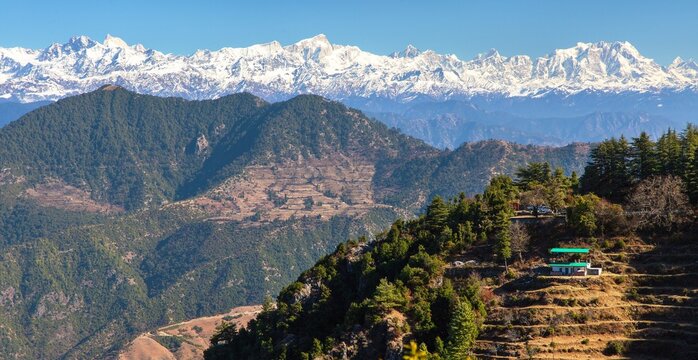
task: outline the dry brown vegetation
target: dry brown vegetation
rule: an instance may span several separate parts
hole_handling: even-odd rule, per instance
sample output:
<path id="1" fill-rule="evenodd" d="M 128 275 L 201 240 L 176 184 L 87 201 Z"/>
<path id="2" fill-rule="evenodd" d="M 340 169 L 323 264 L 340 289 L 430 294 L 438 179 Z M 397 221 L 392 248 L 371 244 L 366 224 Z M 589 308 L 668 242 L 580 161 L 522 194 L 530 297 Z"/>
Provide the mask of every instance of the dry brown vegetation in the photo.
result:
<path id="1" fill-rule="evenodd" d="M 661 358 L 695 358 L 698 354 L 695 340 L 698 336 L 698 323 L 694 320 L 698 309 L 698 284 L 695 280 L 698 268 L 692 258 L 698 251 L 698 247 L 689 243 L 655 246 L 627 239 L 629 243 L 625 249 L 598 251 L 594 254 L 594 264 L 604 266 L 603 276 L 578 278 L 551 276 L 524 276 L 489 287 L 498 297 L 499 305 L 490 311 L 483 330 L 478 339 L 475 352 L 478 358 L 507 359 L 581 359 L 614 358 L 650 359 Z M 528 269 L 520 268 L 523 273 Z"/>
<path id="2" fill-rule="evenodd" d="M 25 196 L 36 201 L 40 206 L 56 208 L 71 211 L 81 211 L 93 213 L 104 213 L 108 214 L 125 212 L 123 208 L 112 204 L 98 202 L 92 199 L 90 192 L 75 187 L 67 184 L 61 180 L 55 179 L 50 179 L 47 181 L 37 185 L 24 191 Z"/>
<path id="3" fill-rule="evenodd" d="M 326 218 L 337 215 L 359 215 L 375 207 L 386 206 L 375 203 L 372 180 L 375 173 L 374 164 L 357 161 L 344 157 L 338 157 L 331 159 L 305 159 L 295 162 L 265 166 L 247 166 L 241 175 L 229 179 L 204 195 L 175 204 L 174 206 L 186 206 L 204 212 L 210 220 L 221 221 L 238 221 L 249 219 L 261 221 L 286 220 L 290 218 L 307 216 Z"/>
<path id="4" fill-rule="evenodd" d="M 203 359 L 203 352 L 209 345 L 209 339 L 214 333 L 218 325 L 225 321 L 235 323 L 238 328 L 243 327 L 261 311 L 261 306 L 244 306 L 237 307 L 226 313 L 213 316 L 198 318 L 184 322 L 162 327 L 153 332 L 140 335 L 125 347 L 118 356 L 119 360 L 153 360 L 167 359 L 188 360 Z M 163 338 L 174 338 L 181 345 L 174 351 L 161 344 Z"/>

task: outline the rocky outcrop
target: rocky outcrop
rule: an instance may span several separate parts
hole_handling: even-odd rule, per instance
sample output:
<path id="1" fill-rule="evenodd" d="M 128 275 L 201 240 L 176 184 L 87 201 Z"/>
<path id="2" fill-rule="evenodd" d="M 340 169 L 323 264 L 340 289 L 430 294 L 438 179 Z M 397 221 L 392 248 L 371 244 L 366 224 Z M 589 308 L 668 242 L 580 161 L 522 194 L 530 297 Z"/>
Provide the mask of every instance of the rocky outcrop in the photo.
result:
<path id="1" fill-rule="evenodd" d="M 209 143 L 205 135 L 201 134 L 196 140 L 196 143 L 195 154 L 199 156 L 202 156 L 209 151 Z"/>

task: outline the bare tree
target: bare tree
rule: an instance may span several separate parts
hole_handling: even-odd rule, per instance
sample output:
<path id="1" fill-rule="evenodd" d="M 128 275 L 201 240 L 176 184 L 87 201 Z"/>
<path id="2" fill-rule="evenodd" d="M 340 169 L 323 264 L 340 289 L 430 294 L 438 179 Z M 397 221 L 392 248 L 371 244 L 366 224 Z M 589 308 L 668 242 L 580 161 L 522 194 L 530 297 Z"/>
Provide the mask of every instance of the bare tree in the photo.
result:
<path id="1" fill-rule="evenodd" d="M 530 236 L 526 227 L 524 224 L 517 222 L 512 222 L 510 225 L 511 240 L 510 241 L 511 251 L 518 253 L 520 260 L 523 264 L 522 253 L 526 252 L 530 241 Z"/>
<path id="2" fill-rule="evenodd" d="M 693 216 L 683 181 L 679 177 L 673 176 L 655 176 L 642 181 L 638 184 L 629 198 L 628 207 L 639 229 L 647 229 L 658 228 L 670 231 L 675 227 L 690 222 Z"/>
<path id="3" fill-rule="evenodd" d="M 547 192 L 545 186 L 540 184 L 533 184 L 530 189 L 520 194 L 520 200 L 523 205 L 530 205 L 536 207 L 546 204 L 547 198 Z"/>

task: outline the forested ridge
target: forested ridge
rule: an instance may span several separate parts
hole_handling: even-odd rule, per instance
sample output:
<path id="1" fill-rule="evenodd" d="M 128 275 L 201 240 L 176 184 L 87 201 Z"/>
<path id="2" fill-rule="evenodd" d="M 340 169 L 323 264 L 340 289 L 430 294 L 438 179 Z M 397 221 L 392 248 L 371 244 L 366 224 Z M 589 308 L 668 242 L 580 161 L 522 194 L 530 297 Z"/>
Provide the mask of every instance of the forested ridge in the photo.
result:
<path id="1" fill-rule="evenodd" d="M 0 130 L 0 319 L 0 345 L 3 356 L 18 358 L 88 358 L 112 355 L 135 334 L 173 322 L 229 310 L 233 306 L 262 302 L 265 295 L 274 293 L 342 241 L 377 232 L 400 216 L 411 216 L 436 195 L 449 197 L 462 191 L 473 194 L 482 190 L 494 172 L 513 173 L 522 163 L 548 161 L 569 171 L 580 170 L 587 158 L 588 145 L 580 144 L 559 148 L 524 146 L 497 141 L 468 144 L 454 151 L 440 151 L 365 117 L 362 113 L 317 96 L 303 96 L 271 105 L 249 94 L 236 94 L 209 101 L 190 101 L 141 95 L 110 85 L 94 92 L 69 98 L 33 111 Z M 318 175 L 308 177 L 308 183 L 283 185 L 302 192 L 326 181 L 357 182 L 369 190 L 365 203 L 353 204 L 350 191 L 338 195 L 320 188 L 319 193 L 358 211 L 322 217 L 327 206 L 306 196 L 292 218 L 261 221 L 257 215 L 237 221 L 219 219 L 203 210 L 186 205 L 216 189 L 221 189 L 223 201 L 235 196 L 252 203 L 250 189 L 267 184 L 269 177 L 251 178 L 249 169 L 292 169 L 307 163 L 328 167 L 329 181 Z M 278 206 L 286 201 L 276 189 L 262 188 L 263 199 Z M 231 194 L 221 184 L 244 182 L 253 188 Z M 286 181 L 283 173 L 275 181 Z M 370 169 L 365 174 L 355 169 Z"/>
<path id="2" fill-rule="evenodd" d="M 340 244 L 332 254 L 324 257 L 279 293 L 275 299 L 268 298 L 263 312 L 244 329 L 224 322 L 210 341 L 212 345 L 205 353 L 207 359 L 331 359 L 335 358 L 434 359 L 465 359 L 483 354 L 476 343 L 488 319 L 488 311 L 498 312 L 502 301 L 522 301 L 524 296 L 517 291 L 549 280 L 536 280 L 531 263 L 541 264 L 549 247 L 587 246 L 600 253 L 624 251 L 631 240 L 634 246 L 696 246 L 696 210 L 694 165 L 698 138 L 694 127 L 690 125 L 679 135 L 671 129 L 655 143 L 643 133 L 630 144 L 623 138 L 606 140 L 593 149 L 591 159 L 581 180 L 574 172 L 570 176 L 546 163 L 532 163 L 518 169 L 514 178 L 504 175 L 494 177 L 482 194 L 470 198 L 462 194 L 445 202 L 441 197 L 434 198 L 421 216 L 413 220 L 397 220 L 372 243 L 363 237 Z M 592 351 L 600 356 L 641 353 L 647 350 L 632 341 L 609 341 L 607 347 Z M 650 352 L 661 357 L 697 349 L 682 340 L 670 352 L 654 351 Z M 514 208 L 534 208 L 528 222 L 513 221 Z M 490 265 L 461 273 L 456 270 L 466 260 Z M 506 356 L 532 356 L 541 348 L 534 348 L 526 342 L 526 352 Z M 639 301 L 643 299 L 633 287 L 623 301 Z M 590 314 L 571 313 L 575 322 L 585 323 Z M 509 319 L 508 327 L 503 341 L 516 336 Z M 659 319 L 670 321 L 675 317 L 665 311 Z M 550 209 L 550 215 L 538 214 L 539 209 Z M 614 264 L 606 271 L 623 271 Z M 621 257 L 620 263 L 627 268 L 629 261 Z M 493 325 L 488 325 L 487 335 L 490 340 Z M 594 284 L 592 279 L 576 285 Z M 555 352 L 554 339 L 550 346 Z"/>
<path id="3" fill-rule="evenodd" d="M 128 209 L 138 209 L 147 201 L 171 199 L 175 197 L 178 186 L 200 168 L 205 157 L 196 151 L 196 139 L 203 135 L 212 146 L 224 135 L 224 130 L 233 128 L 266 104 L 250 94 L 236 94 L 213 101 L 188 101 L 176 98 L 157 98 L 128 92 L 120 88 L 105 89 L 61 100 L 52 105 L 41 108 L 8 125 L 0 131 L 0 164 L 31 178 L 52 176 L 60 178 L 70 184 L 86 187 L 99 199 L 124 206 Z"/>
<path id="4" fill-rule="evenodd" d="M 655 176 L 674 176 L 680 178 L 685 184 L 687 193 L 693 203 L 698 202 L 698 128 L 690 124 L 680 132 L 671 128 L 654 141 L 645 133 L 641 133 L 637 138 L 627 139 L 623 137 L 618 139 L 614 138 L 604 141 L 591 151 L 591 163 L 586 167 L 582 181 L 582 191 L 593 192 L 599 195 L 613 200 L 620 201 L 625 199 L 634 184 Z"/>

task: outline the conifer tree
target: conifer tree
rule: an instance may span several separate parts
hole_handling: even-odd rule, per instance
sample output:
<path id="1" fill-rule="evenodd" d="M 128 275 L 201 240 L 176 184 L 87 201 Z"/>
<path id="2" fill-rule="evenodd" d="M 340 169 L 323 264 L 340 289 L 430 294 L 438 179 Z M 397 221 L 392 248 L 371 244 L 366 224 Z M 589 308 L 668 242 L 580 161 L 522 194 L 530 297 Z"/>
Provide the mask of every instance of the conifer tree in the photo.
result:
<path id="1" fill-rule="evenodd" d="M 570 181 L 570 187 L 573 193 L 577 193 L 579 191 L 580 181 L 578 175 L 575 170 L 573 171 L 570 176 L 569 183 Z"/>
<path id="2" fill-rule="evenodd" d="M 675 174 L 681 176 L 686 186 L 686 191 L 691 201 L 695 203 L 698 199 L 698 128 L 690 123 L 681 135 L 682 149 L 682 164 L 681 166 L 683 174 Z"/>
<path id="3" fill-rule="evenodd" d="M 564 176 L 564 172 L 561 168 L 557 168 L 553 176 L 548 181 L 545 185 L 547 205 L 553 210 L 557 211 L 565 207 L 565 201 L 570 188 L 570 182 L 568 178 Z"/>
<path id="4" fill-rule="evenodd" d="M 448 326 L 448 344 L 445 351 L 447 360 L 458 360 L 467 359 L 478 335 L 478 331 L 475 316 L 470 303 L 465 299 L 460 299 L 455 302 L 451 319 Z"/>
<path id="5" fill-rule="evenodd" d="M 626 139 L 622 137 L 619 139 L 612 138 L 601 143 L 595 148 L 591 152 L 590 156 L 591 160 L 585 169 L 585 173 L 581 179 L 581 190 L 585 193 L 593 192 L 601 196 L 618 202 L 624 199 L 632 181 L 631 174 L 629 169 L 630 147 Z"/>
<path id="6" fill-rule="evenodd" d="M 449 207 L 440 196 L 435 196 L 431 203 L 427 208 L 426 214 L 427 218 L 427 225 L 433 230 L 438 230 L 445 226 L 447 222 L 449 214 Z"/>
<path id="7" fill-rule="evenodd" d="M 654 142 L 652 141 L 647 133 L 643 131 L 637 138 L 633 138 L 631 151 L 632 155 L 631 165 L 630 166 L 632 175 L 636 181 L 640 181 L 656 174 L 658 169 L 656 150 Z"/>
<path id="8" fill-rule="evenodd" d="M 315 338 L 313 341 L 311 350 L 310 354 L 312 358 L 320 357 L 322 355 L 323 351 L 322 344 L 320 340 Z"/>
<path id="9" fill-rule="evenodd" d="M 675 130 L 670 129 L 660 137 L 656 144 L 659 168 L 660 173 L 663 175 L 675 175 L 680 174 L 681 166 L 681 142 Z"/>
<path id="10" fill-rule="evenodd" d="M 546 162 L 534 162 L 525 167 L 519 168 L 516 173 L 516 185 L 523 190 L 528 190 L 531 185 L 536 184 L 542 184 L 547 182 L 552 177 L 550 165 Z"/>
<path id="11" fill-rule="evenodd" d="M 504 261 L 506 271 L 508 272 L 508 259 L 511 258 L 512 253 L 511 248 L 511 243 L 510 216 L 504 212 L 500 212 L 495 225 L 496 230 L 495 239 L 495 255 Z"/>

